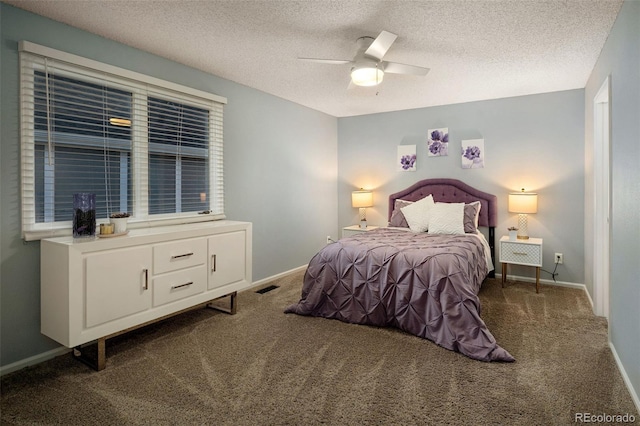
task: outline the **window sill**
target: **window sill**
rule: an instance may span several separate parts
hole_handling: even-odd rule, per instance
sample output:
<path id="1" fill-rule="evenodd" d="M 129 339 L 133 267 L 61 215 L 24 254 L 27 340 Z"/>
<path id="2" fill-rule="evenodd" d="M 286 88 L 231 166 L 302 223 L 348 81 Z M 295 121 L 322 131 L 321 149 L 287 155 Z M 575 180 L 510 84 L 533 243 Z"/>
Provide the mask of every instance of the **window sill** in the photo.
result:
<path id="1" fill-rule="evenodd" d="M 225 219 L 227 217 L 223 214 L 215 215 L 212 214 L 208 215 L 203 215 L 171 218 L 153 219 L 132 220 L 128 222 L 127 229 L 139 229 L 160 226 L 167 226 L 191 223 L 195 223 L 212 221 Z M 72 235 L 72 229 L 68 227 L 57 228 L 53 228 L 25 231 L 23 231 L 23 239 L 26 241 L 35 241 L 49 238 L 67 236 Z"/>

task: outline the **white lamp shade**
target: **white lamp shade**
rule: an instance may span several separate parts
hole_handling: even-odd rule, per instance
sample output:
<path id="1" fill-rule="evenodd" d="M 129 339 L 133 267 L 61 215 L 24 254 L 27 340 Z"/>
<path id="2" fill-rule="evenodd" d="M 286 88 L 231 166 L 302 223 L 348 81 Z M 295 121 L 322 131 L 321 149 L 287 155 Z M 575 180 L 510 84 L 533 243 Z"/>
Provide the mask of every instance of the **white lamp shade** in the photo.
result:
<path id="1" fill-rule="evenodd" d="M 359 86 L 374 86 L 381 83 L 383 79 L 384 73 L 381 69 L 374 67 L 362 67 L 360 68 L 354 68 L 351 73 L 352 82 Z"/>
<path id="2" fill-rule="evenodd" d="M 360 190 L 352 192 L 352 207 L 356 208 L 360 208 L 369 207 L 373 206 L 373 198 L 372 193 L 373 192 L 361 189 Z"/>
<path id="3" fill-rule="evenodd" d="M 533 213 L 537 213 L 537 193 L 530 193 L 520 192 L 518 193 L 510 193 L 508 200 L 508 206 L 509 212 L 514 213 L 526 214 Z"/>

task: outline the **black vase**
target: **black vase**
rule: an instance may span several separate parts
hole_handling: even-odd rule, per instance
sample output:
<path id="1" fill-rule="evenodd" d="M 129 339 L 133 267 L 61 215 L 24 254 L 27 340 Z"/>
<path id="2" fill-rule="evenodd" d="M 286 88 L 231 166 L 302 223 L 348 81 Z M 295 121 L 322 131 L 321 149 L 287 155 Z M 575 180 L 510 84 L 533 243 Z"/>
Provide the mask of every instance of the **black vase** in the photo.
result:
<path id="1" fill-rule="evenodd" d="M 73 219 L 73 238 L 95 236 L 96 228 L 95 194 L 85 193 L 77 193 L 73 195 L 74 214 Z"/>

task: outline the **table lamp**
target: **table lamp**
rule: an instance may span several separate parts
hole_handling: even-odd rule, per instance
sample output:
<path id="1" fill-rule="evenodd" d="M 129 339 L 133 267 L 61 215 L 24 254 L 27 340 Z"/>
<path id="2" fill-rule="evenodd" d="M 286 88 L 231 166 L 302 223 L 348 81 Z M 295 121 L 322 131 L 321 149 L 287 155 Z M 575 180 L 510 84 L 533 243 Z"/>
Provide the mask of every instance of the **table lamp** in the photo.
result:
<path id="1" fill-rule="evenodd" d="M 359 208 L 360 224 L 360 228 L 364 229 L 367 227 L 366 218 L 366 207 L 370 207 L 373 206 L 373 199 L 372 192 L 361 188 L 358 190 L 352 192 L 352 207 Z"/>
<path id="2" fill-rule="evenodd" d="M 513 193 L 509 193 L 508 204 L 508 211 L 512 213 L 519 213 L 518 226 L 518 230 L 517 239 L 529 239 L 527 225 L 527 214 L 533 213 L 537 213 L 537 193 L 526 193 L 523 187 L 521 192 Z"/>

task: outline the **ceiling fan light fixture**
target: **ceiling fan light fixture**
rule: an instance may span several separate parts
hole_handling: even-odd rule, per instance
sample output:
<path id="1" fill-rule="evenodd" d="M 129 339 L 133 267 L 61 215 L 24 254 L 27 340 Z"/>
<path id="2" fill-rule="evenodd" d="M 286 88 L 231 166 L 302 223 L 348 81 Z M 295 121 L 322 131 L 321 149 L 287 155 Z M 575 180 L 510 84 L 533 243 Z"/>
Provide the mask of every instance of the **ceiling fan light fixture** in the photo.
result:
<path id="1" fill-rule="evenodd" d="M 384 73 L 382 69 L 376 67 L 368 66 L 363 67 L 353 68 L 351 74 L 352 81 L 355 85 L 362 86 L 374 86 L 379 84 L 383 81 Z"/>

